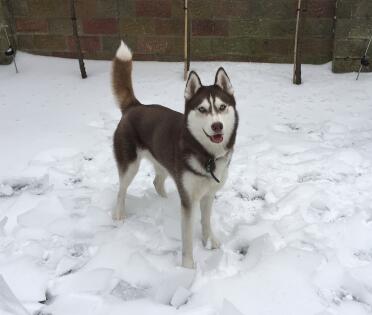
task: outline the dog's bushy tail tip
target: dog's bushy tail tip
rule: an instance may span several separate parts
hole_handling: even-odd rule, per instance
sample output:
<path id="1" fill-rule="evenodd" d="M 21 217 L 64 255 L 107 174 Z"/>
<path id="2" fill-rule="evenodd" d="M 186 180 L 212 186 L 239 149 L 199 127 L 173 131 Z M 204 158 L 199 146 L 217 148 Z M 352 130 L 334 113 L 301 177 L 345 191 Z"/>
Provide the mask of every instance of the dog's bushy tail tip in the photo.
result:
<path id="1" fill-rule="evenodd" d="M 127 111 L 131 107 L 139 104 L 134 94 L 132 83 L 132 54 L 128 46 L 122 41 L 116 53 L 115 57 L 113 61 L 112 82 L 113 90 L 115 96 L 118 102 L 119 107 L 123 113 Z"/>
<path id="2" fill-rule="evenodd" d="M 117 50 L 116 54 L 116 58 L 122 61 L 128 61 L 132 60 L 132 53 L 128 46 L 125 44 L 123 40 L 121 40 L 121 43 L 118 49 Z"/>

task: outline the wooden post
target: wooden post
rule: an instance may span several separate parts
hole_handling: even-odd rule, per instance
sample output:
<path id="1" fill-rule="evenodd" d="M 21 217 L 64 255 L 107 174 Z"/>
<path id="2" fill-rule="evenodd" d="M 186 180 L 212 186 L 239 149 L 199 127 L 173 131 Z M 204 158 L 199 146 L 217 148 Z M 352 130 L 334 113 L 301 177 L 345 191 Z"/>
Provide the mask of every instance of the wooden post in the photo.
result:
<path id="1" fill-rule="evenodd" d="M 303 20 L 302 13 L 304 10 L 304 4 L 306 0 L 298 0 L 297 12 L 296 29 L 295 37 L 294 52 L 294 64 L 293 79 L 293 83 L 299 85 L 302 83 L 301 74 L 301 57 L 303 29 Z"/>
<path id="2" fill-rule="evenodd" d="M 189 27 L 188 8 L 188 0 L 184 0 L 184 21 L 185 25 L 184 36 L 184 80 L 188 80 L 187 79 L 189 68 Z"/>
<path id="3" fill-rule="evenodd" d="M 88 77 L 87 76 L 83 58 L 83 54 L 81 49 L 80 40 L 78 35 L 78 31 L 77 26 L 76 17 L 75 0 L 70 0 L 70 6 L 71 16 L 73 31 L 76 47 L 78 54 L 79 65 L 82 78 L 84 79 Z"/>

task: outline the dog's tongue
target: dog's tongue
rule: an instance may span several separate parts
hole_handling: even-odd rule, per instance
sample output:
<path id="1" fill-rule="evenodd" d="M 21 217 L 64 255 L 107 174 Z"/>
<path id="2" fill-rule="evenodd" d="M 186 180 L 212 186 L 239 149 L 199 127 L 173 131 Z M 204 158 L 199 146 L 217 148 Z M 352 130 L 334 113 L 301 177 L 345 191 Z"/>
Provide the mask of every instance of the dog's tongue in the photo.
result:
<path id="1" fill-rule="evenodd" d="M 223 140 L 223 135 L 219 134 L 211 136 L 211 138 L 212 142 L 217 143 L 221 143 Z"/>

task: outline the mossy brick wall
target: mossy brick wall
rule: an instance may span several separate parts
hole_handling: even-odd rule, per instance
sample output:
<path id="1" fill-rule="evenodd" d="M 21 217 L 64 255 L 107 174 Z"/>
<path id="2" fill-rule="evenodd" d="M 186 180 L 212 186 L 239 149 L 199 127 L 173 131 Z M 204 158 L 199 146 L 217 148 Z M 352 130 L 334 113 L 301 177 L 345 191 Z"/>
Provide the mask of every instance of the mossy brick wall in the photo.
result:
<path id="1" fill-rule="evenodd" d="M 297 0 L 189 0 L 190 12 L 192 19 L 192 41 L 191 46 L 192 60 L 231 60 L 269 62 L 292 62 Z M 118 44 L 118 38 L 123 37 L 133 49 L 136 60 L 161 60 L 178 61 L 183 59 L 183 33 L 184 21 L 183 0 L 77 0 L 78 26 L 86 58 L 103 59 L 111 59 Z M 15 19 L 19 49 L 33 53 L 60 56 L 75 56 L 69 9 L 69 0 L 12 0 Z M 307 0 L 307 5 L 303 52 L 304 61 L 308 63 L 323 63 L 332 60 L 335 5 L 336 0 Z"/>
<path id="2" fill-rule="evenodd" d="M 293 52 L 296 18 L 297 0 L 237 0 L 233 1 L 192 1 L 191 10 L 193 21 L 192 56 L 197 59 L 219 59 L 266 62 L 293 62 Z M 332 59 L 332 52 L 335 0 L 307 0 L 306 20 L 304 30 L 303 60 L 307 63 L 323 63 Z"/>
<path id="3" fill-rule="evenodd" d="M 6 39 L 3 28 L 2 30 L 1 28 L 0 37 L 0 65 L 3 64 L 7 64 L 11 63 L 12 59 L 10 57 L 6 57 L 4 53 L 9 46 L 9 45 Z M 0 0 L 0 26 L 9 25 L 10 23 L 8 16 L 8 13 L 6 8 Z M 9 28 L 6 28 L 9 36 L 11 32 L 10 26 Z M 12 42 L 13 40 L 10 35 L 10 39 Z"/>
<path id="4" fill-rule="evenodd" d="M 358 71 L 360 64 L 360 58 L 365 52 L 368 42 L 372 35 L 372 0 L 337 0 L 337 15 L 333 64 L 333 72 L 341 72 Z M 372 59 L 372 47 L 371 47 L 368 54 L 369 58 Z M 370 65 L 369 69 L 364 69 L 368 71 L 372 71 L 372 67 Z"/>

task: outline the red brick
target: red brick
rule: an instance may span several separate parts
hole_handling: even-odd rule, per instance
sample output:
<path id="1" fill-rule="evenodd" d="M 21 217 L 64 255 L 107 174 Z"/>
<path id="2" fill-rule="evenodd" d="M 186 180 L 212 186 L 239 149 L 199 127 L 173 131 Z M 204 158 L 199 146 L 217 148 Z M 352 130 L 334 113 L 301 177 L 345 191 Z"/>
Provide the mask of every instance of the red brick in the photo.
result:
<path id="1" fill-rule="evenodd" d="M 184 33 L 184 21 L 180 19 L 156 19 L 155 22 L 155 34 L 160 35 L 179 35 Z"/>
<path id="2" fill-rule="evenodd" d="M 29 16 L 40 17 L 50 17 L 48 18 L 57 17 L 62 18 L 62 17 L 66 18 L 70 18 L 70 7 L 69 5 L 70 1 L 52 0 L 28 0 L 27 3 Z M 25 0 L 21 1 L 26 2 Z"/>
<path id="3" fill-rule="evenodd" d="M 167 50 L 168 46 L 168 42 L 165 38 L 153 37 L 155 38 L 149 37 L 142 37 L 138 39 L 137 44 L 136 51 L 139 55 L 144 54 L 163 53 Z"/>
<path id="4" fill-rule="evenodd" d="M 140 17 L 161 17 L 165 18 L 167 17 L 171 17 L 172 11 L 172 0 L 136 0 L 136 15 Z"/>
<path id="5" fill-rule="evenodd" d="M 18 47 L 21 50 L 29 50 L 34 49 L 34 45 L 33 36 L 32 34 L 19 34 L 21 35 L 17 35 Z"/>
<path id="6" fill-rule="evenodd" d="M 148 54 L 138 53 L 134 52 L 134 54 L 133 59 L 137 61 L 153 61 L 155 60 L 154 55 Z"/>
<path id="7" fill-rule="evenodd" d="M 309 17 L 329 18 L 333 18 L 335 16 L 336 0 L 309 0 L 306 4 L 306 10 L 305 15 Z"/>
<path id="8" fill-rule="evenodd" d="M 34 49 L 38 50 L 49 51 L 64 51 L 66 48 L 66 44 L 65 37 L 60 35 L 49 35 L 45 34 L 41 35 L 37 35 L 33 35 L 33 41 Z"/>
<path id="9" fill-rule="evenodd" d="M 77 1 L 76 2 L 76 12 L 77 18 L 82 18 L 86 17 L 86 18 L 90 17 L 95 16 L 97 10 L 96 7 L 96 1 L 90 0 L 79 0 Z"/>
<path id="10" fill-rule="evenodd" d="M 197 36 L 227 36 L 228 34 L 228 21 L 224 20 L 217 20 L 219 21 L 211 20 L 195 20 L 193 21 L 192 22 L 192 35 Z"/>
<path id="11" fill-rule="evenodd" d="M 21 18 L 17 18 L 16 21 L 16 28 L 18 32 L 40 32 L 44 33 L 48 32 L 48 24 L 47 20 L 43 19 L 37 19 Z"/>
<path id="12" fill-rule="evenodd" d="M 99 50 L 101 50 L 101 42 L 99 37 L 97 36 L 81 36 L 80 39 L 81 46 L 83 51 L 86 52 L 95 52 Z M 76 51 L 75 38 L 76 37 L 70 36 L 68 37 L 67 38 L 67 42 L 69 50 L 73 52 Z"/>
<path id="13" fill-rule="evenodd" d="M 86 19 L 82 21 L 83 28 L 83 32 L 86 34 L 117 34 L 118 32 L 118 20 L 114 18 L 105 18 L 101 19 Z"/>

